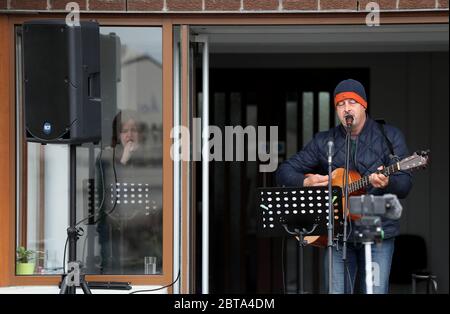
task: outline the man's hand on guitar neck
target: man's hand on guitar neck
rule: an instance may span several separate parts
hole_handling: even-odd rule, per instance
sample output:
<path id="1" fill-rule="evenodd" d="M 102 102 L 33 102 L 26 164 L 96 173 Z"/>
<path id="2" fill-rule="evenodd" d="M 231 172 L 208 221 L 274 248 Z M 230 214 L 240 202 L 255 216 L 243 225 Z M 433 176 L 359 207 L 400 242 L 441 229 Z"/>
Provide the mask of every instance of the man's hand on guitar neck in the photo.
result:
<path id="1" fill-rule="evenodd" d="M 315 186 L 327 186 L 328 184 L 328 175 L 309 174 L 305 174 L 305 178 L 303 184 L 304 187 Z"/>
<path id="2" fill-rule="evenodd" d="M 373 187 L 378 188 L 385 188 L 389 183 L 389 177 L 384 175 L 385 174 L 378 173 L 374 173 L 369 176 L 369 181 Z M 378 170 L 383 170 L 384 166 L 381 166 L 376 169 Z"/>

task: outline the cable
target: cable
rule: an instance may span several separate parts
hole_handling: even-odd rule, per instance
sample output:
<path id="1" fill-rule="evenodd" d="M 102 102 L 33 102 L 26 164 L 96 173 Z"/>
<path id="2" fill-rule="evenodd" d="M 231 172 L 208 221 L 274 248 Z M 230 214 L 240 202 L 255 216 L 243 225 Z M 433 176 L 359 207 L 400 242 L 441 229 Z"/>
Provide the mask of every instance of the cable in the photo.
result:
<path id="1" fill-rule="evenodd" d="M 82 256 L 81 260 L 84 261 L 85 261 L 87 247 L 86 243 L 88 238 L 88 235 L 86 235 L 83 242 L 82 251 Z"/>
<path id="2" fill-rule="evenodd" d="M 165 288 L 169 287 L 175 284 L 178 280 L 180 276 L 180 268 L 178 271 L 178 274 L 175 280 L 171 283 L 165 286 L 159 288 L 143 290 L 139 290 L 128 293 L 130 294 L 134 294 L 142 292 L 149 292 L 161 290 Z"/>
<path id="3" fill-rule="evenodd" d="M 67 235 L 65 244 L 64 248 L 63 261 L 63 275 L 65 272 L 65 262 L 66 252 L 68 241 L 69 239 Z"/>
<path id="4" fill-rule="evenodd" d="M 103 191 L 102 196 L 102 200 L 99 205 L 94 211 L 94 214 L 91 214 L 81 220 L 74 225 L 77 226 L 83 222 L 91 218 L 91 217 L 95 217 L 95 212 L 98 211 L 103 206 L 105 199 L 106 190 L 104 184 L 104 180 L 103 165 L 101 161 L 103 149 L 101 148 L 99 156 L 100 164 L 100 176 L 102 184 Z"/>
<path id="5" fill-rule="evenodd" d="M 95 211 L 99 211 L 98 217 L 97 218 L 93 223 L 94 225 L 98 223 L 98 221 L 106 215 L 110 215 L 115 209 L 117 204 L 117 195 L 115 192 L 114 199 L 114 203 L 112 209 L 108 212 L 100 211 L 104 204 L 106 192 L 105 182 L 104 177 L 103 164 L 101 160 L 101 157 L 103 149 L 102 148 L 99 156 L 100 168 L 102 185 L 103 189 L 103 193 L 102 200 L 100 204 L 96 209 Z M 115 182 L 114 183 L 115 188 L 117 185 L 117 174 L 115 166 L 115 145 L 113 148 L 112 164 Z M 76 225 L 77 226 L 83 222 L 93 217 L 97 216 L 96 212 L 95 214 L 91 214 L 79 221 Z"/>
<path id="6" fill-rule="evenodd" d="M 113 206 L 109 212 L 105 212 L 103 211 L 99 213 L 99 218 L 92 223 L 95 224 L 104 216 L 108 216 L 115 210 L 117 203 L 117 193 L 114 193 L 114 202 Z M 113 149 L 112 162 L 114 177 L 115 182 L 114 185 L 114 189 L 116 189 L 117 185 L 117 174 L 115 166 L 115 149 L 116 147 L 114 145 Z"/>
<path id="7" fill-rule="evenodd" d="M 77 226 L 85 221 L 91 219 L 89 218 L 94 217 L 96 216 L 95 212 L 99 211 L 102 207 L 104 204 L 106 191 L 104 183 L 104 177 L 103 164 L 101 161 L 103 150 L 102 144 L 100 144 L 100 149 L 99 160 L 100 166 L 99 164 L 100 171 L 100 175 L 101 183 L 103 191 L 102 196 L 102 200 L 99 205 L 94 211 L 94 213 L 89 215 L 81 220 L 74 225 Z M 95 220 L 94 223 L 95 225 Z"/>

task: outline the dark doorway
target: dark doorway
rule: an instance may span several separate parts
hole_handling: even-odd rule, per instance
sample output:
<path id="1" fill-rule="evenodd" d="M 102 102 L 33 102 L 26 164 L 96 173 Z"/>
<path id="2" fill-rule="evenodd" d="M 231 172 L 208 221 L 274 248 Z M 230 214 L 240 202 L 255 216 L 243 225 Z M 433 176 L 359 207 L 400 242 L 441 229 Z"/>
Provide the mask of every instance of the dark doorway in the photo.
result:
<path id="1" fill-rule="evenodd" d="M 261 173 L 258 169 L 259 161 L 213 161 L 210 165 L 210 289 L 212 293 L 297 293 L 299 278 L 297 252 L 298 247 L 293 239 L 273 238 L 260 238 L 257 233 L 256 218 L 255 191 L 257 187 L 275 186 L 275 173 Z M 334 88 L 339 81 L 353 77 L 369 87 L 369 68 L 341 69 L 211 69 L 210 71 L 210 125 L 218 126 L 224 134 L 225 126 L 266 126 L 269 133 L 269 126 L 278 126 L 279 151 L 278 162 L 280 163 L 297 151 L 318 131 L 327 129 L 336 124 L 332 100 Z M 305 254 L 305 288 L 310 292 L 319 293 L 321 288 L 322 254 L 319 248 L 307 247 Z M 197 205 L 197 247 L 201 247 L 201 206 Z M 201 264 L 197 263 L 197 291 L 201 291 Z M 201 186 L 201 167 L 197 166 L 196 171 L 197 185 Z M 197 81 L 201 83 L 201 71 L 196 71 Z M 201 189 L 197 189 L 197 199 L 201 200 Z M 201 253 L 198 249 L 196 261 L 201 261 Z M 202 88 L 197 84 L 197 96 Z M 223 146 L 222 156 L 225 150 Z M 370 101 L 370 90 L 368 96 Z"/>

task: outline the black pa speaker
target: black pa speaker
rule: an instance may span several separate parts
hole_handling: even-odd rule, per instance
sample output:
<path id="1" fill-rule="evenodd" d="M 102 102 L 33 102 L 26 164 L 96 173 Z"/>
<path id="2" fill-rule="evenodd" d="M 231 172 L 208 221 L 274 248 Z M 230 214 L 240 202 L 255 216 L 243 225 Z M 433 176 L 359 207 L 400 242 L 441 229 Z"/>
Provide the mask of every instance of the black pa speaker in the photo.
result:
<path id="1" fill-rule="evenodd" d="M 79 144 L 89 142 L 99 142 L 101 138 L 100 62 L 100 42 L 99 27 L 96 22 L 81 22 L 79 26 L 67 25 L 65 20 L 27 21 L 23 25 L 23 56 L 24 98 L 26 135 L 28 141 L 43 143 Z"/>

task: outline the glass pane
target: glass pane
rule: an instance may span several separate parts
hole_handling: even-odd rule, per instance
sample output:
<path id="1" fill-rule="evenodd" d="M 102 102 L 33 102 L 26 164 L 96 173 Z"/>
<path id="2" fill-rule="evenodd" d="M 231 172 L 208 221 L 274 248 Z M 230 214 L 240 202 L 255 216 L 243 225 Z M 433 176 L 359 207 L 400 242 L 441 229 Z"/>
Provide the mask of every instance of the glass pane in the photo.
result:
<path id="1" fill-rule="evenodd" d="M 77 147 L 77 226 L 83 229 L 77 242 L 77 259 L 83 262 L 83 272 L 89 274 L 160 274 L 162 270 L 162 64 L 162 29 L 158 27 L 101 27 L 102 141 L 97 145 L 87 144 Z M 66 242 L 69 212 L 69 145 L 44 145 L 27 143 L 26 169 L 27 191 L 21 191 L 21 195 L 26 195 L 26 206 L 19 206 L 17 244 L 40 252 L 33 270 L 35 274 L 49 274 L 62 273 L 64 251 Z"/>
<path id="2" fill-rule="evenodd" d="M 120 43 L 119 54 L 120 74 L 114 73 L 107 78 L 117 89 L 117 102 L 108 104 L 109 112 L 117 111 L 111 124 L 105 123 L 105 129 L 112 129 L 112 139 L 109 146 L 104 145 L 102 156 L 97 158 L 95 166 L 96 179 L 95 183 L 99 196 L 97 202 L 104 204 L 100 208 L 101 215 L 96 220 L 96 229 L 94 235 L 98 237 L 98 247 L 94 247 L 91 258 L 86 254 L 86 265 L 90 264 L 93 271 L 106 274 L 154 274 L 161 273 L 162 261 L 162 82 L 162 28 L 125 27 L 109 28 L 101 28 L 101 33 L 108 37 L 117 36 Z M 145 257 L 156 257 L 151 259 L 152 265 L 145 264 Z M 102 55 L 109 54 L 111 50 L 103 49 Z M 83 247 L 83 251 L 90 251 Z"/>
<path id="3" fill-rule="evenodd" d="M 286 102 L 286 156 L 289 157 L 293 155 L 297 152 L 297 136 L 298 132 L 297 128 L 298 128 L 297 124 L 298 120 L 297 113 L 297 101 L 290 100 Z"/>
<path id="4" fill-rule="evenodd" d="M 69 214 L 68 209 L 69 200 L 68 195 L 69 187 L 68 177 L 59 174 L 69 172 L 69 151 L 66 145 L 42 145 L 28 142 L 27 147 L 28 156 L 27 163 L 27 195 L 26 206 L 23 206 L 19 212 L 20 216 L 24 218 L 26 230 L 19 230 L 17 247 L 23 246 L 27 251 L 18 249 L 16 269 L 17 275 L 46 274 L 57 274 L 62 272 L 63 266 L 63 256 L 65 241 L 65 237 Z"/>
<path id="5" fill-rule="evenodd" d="M 330 97 L 329 92 L 319 92 L 319 131 L 325 131 L 329 129 L 330 128 L 329 124 L 330 118 Z"/>
<path id="6" fill-rule="evenodd" d="M 312 139 L 313 135 L 314 107 L 313 92 L 303 92 L 302 98 L 303 100 L 303 146 L 309 142 Z"/>

